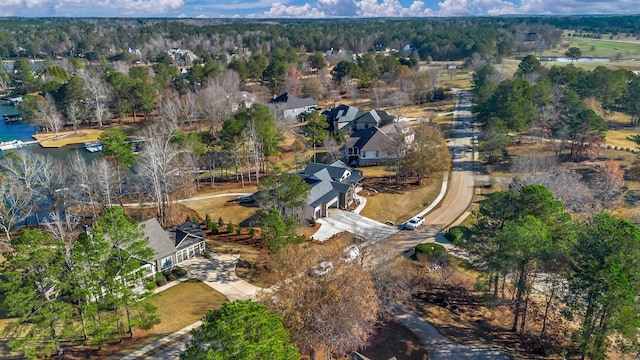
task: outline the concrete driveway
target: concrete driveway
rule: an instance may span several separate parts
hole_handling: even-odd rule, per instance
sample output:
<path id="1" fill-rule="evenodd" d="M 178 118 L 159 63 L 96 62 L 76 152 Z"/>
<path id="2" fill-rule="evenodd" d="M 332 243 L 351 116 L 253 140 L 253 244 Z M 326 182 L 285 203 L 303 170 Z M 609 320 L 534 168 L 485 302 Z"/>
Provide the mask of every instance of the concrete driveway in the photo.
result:
<path id="1" fill-rule="evenodd" d="M 387 225 L 351 212 L 337 209 L 330 209 L 328 217 L 317 220 L 321 225 L 320 229 L 311 237 L 316 240 L 324 241 L 341 232 L 347 231 L 362 237 L 366 240 L 374 243 L 400 231 L 397 227 Z"/>
<path id="2" fill-rule="evenodd" d="M 229 301 L 255 299 L 257 291 L 262 289 L 241 279 L 236 275 L 235 270 L 236 265 L 239 255 L 223 254 L 218 254 L 209 259 L 199 257 L 188 262 L 181 266 L 187 271 L 190 278 L 198 279 L 227 297 Z"/>

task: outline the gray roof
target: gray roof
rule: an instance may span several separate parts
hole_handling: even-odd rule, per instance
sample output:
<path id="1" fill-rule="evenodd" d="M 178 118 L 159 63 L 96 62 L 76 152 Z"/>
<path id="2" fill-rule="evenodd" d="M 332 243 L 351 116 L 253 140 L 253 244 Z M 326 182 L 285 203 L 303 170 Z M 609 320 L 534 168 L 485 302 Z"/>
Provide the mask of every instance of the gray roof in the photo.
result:
<path id="1" fill-rule="evenodd" d="M 361 171 L 349 168 L 343 161 L 337 161 L 329 165 L 317 163 L 309 163 L 305 169 L 298 174 L 312 187 L 306 202 L 314 207 L 332 200 L 342 193 L 346 193 L 351 185 L 360 181 L 364 178 Z M 342 179 L 348 171 L 349 175 Z"/>
<path id="2" fill-rule="evenodd" d="M 144 233 L 149 239 L 149 245 L 154 251 L 153 260 L 161 259 L 175 253 L 176 249 L 173 241 L 155 218 L 152 218 L 142 222 L 138 225 L 144 225 Z"/>
<path id="3" fill-rule="evenodd" d="M 332 186 L 331 182 L 327 181 L 321 181 L 312 186 L 307 202 L 312 206 L 315 207 L 321 204 L 329 201 L 334 198 L 339 194 Z"/>
<path id="4" fill-rule="evenodd" d="M 375 110 L 375 111 L 381 120 L 383 124 L 385 124 L 390 123 L 394 121 L 394 116 L 390 115 L 387 111 L 383 110 Z"/>
<path id="5" fill-rule="evenodd" d="M 204 241 L 206 234 L 202 230 L 199 224 L 191 221 L 178 226 L 171 230 L 171 232 L 175 233 L 175 246 L 177 250 L 183 249 Z"/>
<path id="6" fill-rule="evenodd" d="M 376 127 L 372 127 L 358 131 L 351 135 L 347 140 L 347 147 L 356 148 L 360 149 L 360 151 L 366 151 L 370 150 L 379 151 L 387 149 L 395 140 Z"/>
<path id="7" fill-rule="evenodd" d="M 269 103 L 274 104 L 284 104 L 284 109 L 295 109 L 309 107 L 318 106 L 318 101 L 312 98 L 300 98 L 289 94 L 285 92 L 281 95 L 270 101 Z"/>
<path id="8" fill-rule="evenodd" d="M 353 120 L 357 123 L 367 123 L 376 125 L 376 126 L 380 124 L 382 120 L 381 119 L 377 111 L 373 110 L 366 112 L 359 112 L 359 114 L 355 120 Z"/>
<path id="9" fill-rule="evenodd" d="M 306 167 L 303 171 L 304 174 L 309 176 L 313 175 L 321 180 L 326 181 L 339 181 L 344 174 L 348 169 L 343 167 L 339 167 L 325 164 L 317 163 L 308 163 Z"/>
<path id="10" fill-rule="evenodd" d="M 354 120 L 358 115 L 360 113 L 357 107 L 342 104 L 330 110 L 322 113 L 326 116 L 328 121 L 336 121 L 339 123 L 348 123 Z"/>
<path id="11" fill-rule="evenodd" d="M 375 127 L 371 127 L 354 132 L 347 140 L 346 138 L 346 144 L 348 148 L 356 148 L 360 149 L 380 130 Z"/>

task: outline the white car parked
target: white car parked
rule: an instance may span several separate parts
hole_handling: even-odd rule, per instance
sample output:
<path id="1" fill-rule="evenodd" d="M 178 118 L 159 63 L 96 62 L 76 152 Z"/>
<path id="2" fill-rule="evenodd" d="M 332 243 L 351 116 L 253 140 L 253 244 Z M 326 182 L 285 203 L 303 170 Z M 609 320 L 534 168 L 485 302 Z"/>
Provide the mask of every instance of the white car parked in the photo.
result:
<path id="1" fill-rule="evenodd" d="M 407 221 L 404 225 L 405 228 L 407 229 L 414 230 L 423 225 L 424 223 L 424 218 L 422 217 L 417 216 Z"/>

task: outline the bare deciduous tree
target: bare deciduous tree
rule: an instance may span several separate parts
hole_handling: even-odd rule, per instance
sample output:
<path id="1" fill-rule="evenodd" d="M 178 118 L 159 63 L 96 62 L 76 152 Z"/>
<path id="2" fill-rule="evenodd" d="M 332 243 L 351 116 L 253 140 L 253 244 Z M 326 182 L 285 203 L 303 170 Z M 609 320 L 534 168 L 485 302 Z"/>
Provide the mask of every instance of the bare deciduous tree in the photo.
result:
<path id="1" fill-rule="evenodd" d="M 112 163 L 103 157 L 102 159 L 96 160 L 92 163 L 90 171 L 94 175 L 96 186 L 97 194 L 100 198 L 103 205 L 108 206 L 112 206 L 112 195 L 117 187 L 116 183 L 118 178 L 117 169 L 115 169 Z"/>
<path id="2" fill-rule="evenodd" d="M 31 193 L 24 185 L 12 176 L 8 176 L 4 178 L 0 178 L 0 226 L 5 233 L 7 244 L 10 242 L 10 231 L 19 223 L 29 217 L 32 209 L 31 204 L 32 204 Z"/>
<path id="3" fill-rule="evenodd" d="M 287 280 L 268 294 L 263 294 L 262 298 L 272 310 L 282 316 L 285 325 L 291 332 L 294 341 L 302 350 L 311 352 L 311 359 L 315 359 L 315 351 L 320 347 L 324 348 L 329 360 L 334 353 L 340 356 L 355 350 L 364 345 L 369 337 L 378 318 L 379 302 L 371 275 L 354 261 L 346 262 L 340 258 L 345 255 L 341 252 L 332 256 L 327 255 L 324 269 L 329 269 L 310 275 L 304 273 L 303 261 L 297 261 L 294 254 L 286 254 L 289 263 L 283 269 Z"/>
<path id="4" fill-rule="evenodd" d="M 213 78 L 209 78 L 207 82 L 207 86 L 198 93 L 200 97 L 201 109 L 204 118 L 211 122 L 211 130 L 214 134 L 219 130 L 221 123 L 228 118 L 237 109 L 239 98 L 240 77 L 233 71 L 228 71 L 221 75 Z"/>
<path id="5" fill-rule="evenodd" d="M 389 92 L 387 100 L 389 104 L 394 110 L 397 121 L 401 118 L 404 113 L 405 109 L 407 105 L 411 104 L 411 99 L 410 94 L 412 94 L 414 90 L 414 86 L 413 82 L 409 79 L 399 78 L 393 85 L 395 89 Z"/>
<path id="6" fill-rule="evenodd" d="M 100 74 L 83 69 L 79 69 L 78 75 L 82 81 L 84 87 L 90 97 L 90 102 L 93 114 L 98 124 L 98 126 L 102 128 L 105 121 L 111 117 L 106 104 L 108 103 L 110 94 L 110 89 L 106 82 L 101 78 Z"/>
<path id="7" fill-rule="evenodd" d="M 186 187 L 190 187 L 190 181 L 187 180 L 187 172 L 183 166 L 181 155 L 187 151 L 178 147 L 171 141 L 175 136 L 174 129 L 158 124 L 145 130 L 145 137 L 149 139 L 145 146 L 145 151 L 141 154 L 140 159 L 137 165 L 140 178 L 148 193 L 154 201 L 156 205 L 157 215 L 161 223 L 166 222 L 167 208 L 171 201 L 171 197 L 177 189 Z"/>
<path id="8" fill-rule="evenodd" d="M 520 175 L 512 180 L 511 188 L 518 192 L 523 187 L 527 185 L 538 184 L 543 185 L 549 189 L 557 199 L 562 200 L 567 207 L 577 212 L 589 212 L 593 210 L 593 204 L 594 196 L 593 192 L 581 179 L 580 175 L 573 171 L 562 167 L 556 158 L 540 156 L 519 156 L 513 160 L 512 171 Z"/>
<path id="9" fill-rule="evenodd" d="M 0 161 L 0 168 L 4 169 L 8 175 L 16 180 L 24 186 L 30 192 L 29 201 L 30 199 L 31 214 L 34 215 L 36 224 L 39 222 L 37 211 L 38 205 L 41 195 L 39 188 L 42 181 L 42 171 L 45 161 L 43 156 L 39 154 L 32 154 L 27 157 L 16 153 L 12 153 L 4 156 Z"/>
<path id="10" fill-rule="evenodd" d="M 96 198 L 96 186 L 94 177 L 89 166 L 79 152 L 74 153 L 69 155 L 67 162 L 70 166 L 71 174 L 70 180 L 73 185 L 71 185 L 72 192 L 75 196 L 77 205 L 82 214 L 84 213 L 84 209 L 87 204 L 90 206 L 93 220 L 98 218 Z"/>
<path id="11" fill-rule="evenodd" d="M 55 106 L 55 103 L 51 95 L 47 93 L 44 101 L 38 101 L 34 112 L 33 117 L 37 124 L 46 129 L 54 132 L 54 138 L 57 139 L 59 131 L 64 124 L 62 116 Z"/>
<path id="12" fill-rule="evenodd" d="M 55 211 L 50 213 L 48 221 L 44 223 L 47 230 L 54 238 L 68 244 L 72 244 L 77 237 L 79 224 L 77 218 L 70 214 L 61 215 L 59 212 Z M 71 247 L 68 248 L 70 251 Z"/>
<path id="13" fill-rule="evenodd" d="M 77 134 L 77 128 L 81 121 L 82 113 L 81 107 L 79 106 L 77 101 L 73 101 L 67 106 L 66 111 L 68 117 L 72 125 L 74 130 L 74 134 Z"/>

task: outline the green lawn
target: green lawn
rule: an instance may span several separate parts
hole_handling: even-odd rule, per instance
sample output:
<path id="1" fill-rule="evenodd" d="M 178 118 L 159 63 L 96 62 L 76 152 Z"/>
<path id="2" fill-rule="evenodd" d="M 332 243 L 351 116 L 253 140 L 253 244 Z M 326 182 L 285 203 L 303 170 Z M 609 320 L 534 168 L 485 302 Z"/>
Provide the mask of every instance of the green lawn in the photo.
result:
<path id="1" fill-rule="evenodd" d="M 604 39 L 596 40 L 598 39 L 581 38 L 565 37 L 563 40 L 562 45 L 543 52 L 540 56 L 554 56 L 563 57 L 566 51 L 570 47 L 576 47 L 580 49 L 584 57 L 599 57 L 614 58 L 618 52 L 622 55 L 622 59 L 640 58 L 640 43 L 636 44 L 634 43 L 620 42 Z"/>
<path id="2" fill-rule="evenodd" d="M 177 331 L 202 319 L 209 309 L 217 309 L 221 307 L 223 303 L 229 301 L 224 295 L 214 290 L 206 284 L 196 280 L 189 280 L 152 296 L 150 300 L 157 308 L 157 313 L 160 317 L 161 323 L 153 327 L 150 333 L 145 334 L 143 338 L 137 338 L 134 346 L 119 349 L 116 353 L 109 352 L 110 358 L 115 359 L 120 358 L 170 334 Z"/>

